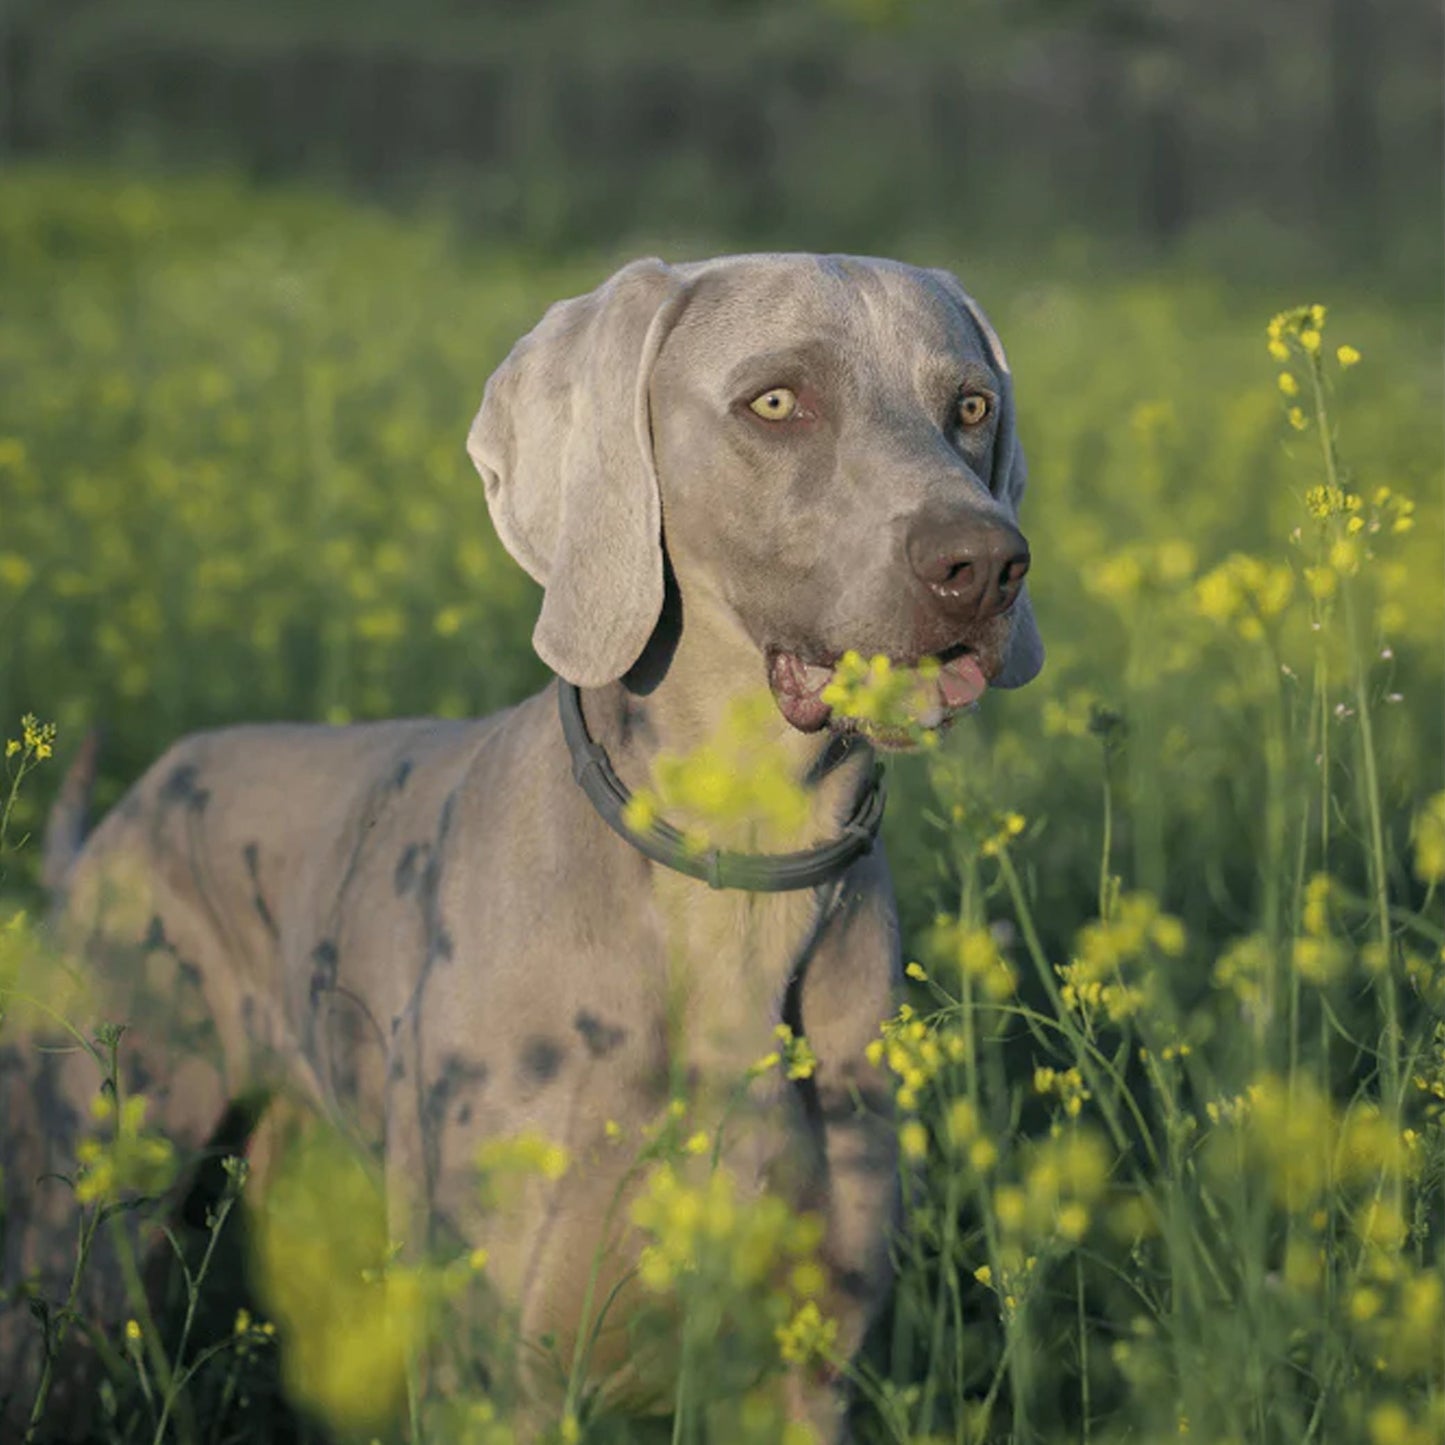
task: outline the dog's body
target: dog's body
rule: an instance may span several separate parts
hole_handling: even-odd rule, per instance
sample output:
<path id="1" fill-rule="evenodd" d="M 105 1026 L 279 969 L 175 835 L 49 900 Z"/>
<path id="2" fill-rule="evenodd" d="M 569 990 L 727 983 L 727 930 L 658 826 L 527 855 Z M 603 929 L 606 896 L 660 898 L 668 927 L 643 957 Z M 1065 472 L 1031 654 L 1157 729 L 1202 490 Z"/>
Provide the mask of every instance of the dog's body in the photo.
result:
<path id="1" fill-rule="evenodd" d="M 593 1259 L 602 1259 L 601 1294 L 636 1261 L 625 1209 L 608 1212 L 640 1139 L 679 1094 L 708 1131 L 785 1014 L 819 1057 L 814 1079 L 791 1085 L 775 1069 L 754 1080 L 723 1160 L 740 1178 L 776 1186 L 826 1220 L 827 1311 L 851 1353 L 884 1292 L 897 1168 L 885 1081 L 864 1053 L 890 1009 L 898 959 L 890 885 L 880 849 L 852 864 L 828 889 L 770 893 L 719 890 L 652 862 L 609 829 L 575 780 L 553 687 L 484 722 L 246 727 L 196 736 L 175 745 L 99 827 L 66 877 L 68 939 L 104 965 L 109 1016 L 132 1021 L 123 1056 L 159 1127 L 184 1148 L 203 1148 L 230 1102 L 257 1089 L 294 1089 L 376 1152 L 385 1174 L 392 1237 L 440 1251 L 487 1245 L 497 1290 L 518 1309 L 523 1335 L 570 1339 Z M 952 279 L 884 262 L 758 256 L 677 268 L 637 262 L 591 296 L 557 306 L 493 378 L 470 441 L 502 541 L 547 588 L 535 644 L 553 669 L 580 687 L 587 724 L 628 786 L 646 786 L 655 757 L 706 742 L 731 700 L 771 682 L 778 707 L 770 739 L 808 785 L 807 819 L 769 851 L 811 847 L 835 837 L 872 771 L 870 748 L 830 731 L 817 680 L 848 647 L 910 663 L 929 653 L 955 656 L 939 706 L 953 712 L 991 681 L 1013 686 L 1035 673 L 1041 653 L 1019 582 L 1028 563 L 1013 523 L 1023 483 L 1006 366 L 992 333 Z M 70 1262 L 68 1190 L 31 1181 L 69 1166 L 95 1069 L 49 1057 L 36 1134 L 11 1134 L 5 1173 L 24 1254 L 6 1258 L 7 1272 L 39 1271 L 52 1287 Z M 523 1218 L 503 1221 L 481 1209 L 472 1168 L 482 1141 L 527 1130 L 562 1144 L 572 1163 Z M 833 1388 L 800 1376 L 795 1411 L 831 1436 L 840 1429 Z M 993 399 L 985 420 L 959 424 L 954 407 L 963 392 Z M 598 1370 L 618 1365 L 627 1337 L 619 1328 L 599 1343 Z M 714 839 L 744 849 L 749 830 Z"/>

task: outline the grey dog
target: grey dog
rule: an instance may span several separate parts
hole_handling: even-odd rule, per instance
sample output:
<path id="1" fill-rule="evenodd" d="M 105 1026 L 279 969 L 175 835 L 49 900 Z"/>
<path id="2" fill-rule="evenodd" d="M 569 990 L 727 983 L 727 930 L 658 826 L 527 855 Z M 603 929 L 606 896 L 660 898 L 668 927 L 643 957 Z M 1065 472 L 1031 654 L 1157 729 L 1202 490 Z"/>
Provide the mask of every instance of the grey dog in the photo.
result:
<path id="1" fill-rule="evenodd" d="M 556 304 L 492 375 L 468 442 L 500 540 L 545 591 L 533 644 L 559 679 L 530 700 L 482 721 L 240 727 L 183 738 L 151 768 L 73 857 L 58 843 L 51 876 L 66 898 L 63 936 L 104 968 L 113 1015 L 129 1019 L 125 1065 L 179 1148 L 202 1151 L 235 1099 L 284 1088 L 373 1148 L 384 1174 L 391 1236 L 418 1247 L 487 1246 L 493 1283 L 528 1337 L 572 1338 L 592 1260 L 604 1260 L 600 1293 L 629 1276 L 639 1243 L 609 1199 L 629 1190 L 629 1152 L 603 1136 L 641 1137 L 680 1090 L 705 1130 L 786 1020 L 817 1053 L 811 1079 L 756 1076 L 722 1161 L 750 1188 L 779 1188 L 825 1221 L 826 1300 L 843 1357 L 856 1351 L 887 1290 L 898 1172 L 887 1079 L 866 1058 L 899 978 L 896 915 L 877 828 L 874 746 L 902 741 L 838 718 L 823 693 L 844 650 L 887 655 L 900 670 L 933 656 L 922 713 L 941 726 L 991 686 L 1019 686 L 1037 673 L 1043 654 L 1024 583 L 1029 551 L 1016 522 L 1025 476 L 1006 357 L 988 322 L 952 276 L 888 261 L 835 256 L 757 254 L 675 266 L 648 259 L 628 265 L 590 294 Z M 673 844 L 624 836 L 613 805 L 649 783 L 659 753 L 686 753 L 714 736 L 734 698 L 772 690 L 767 738 L 807 787 L 807 814 L 760 857 L 742 824 L 713 838 L 732 850 L 700 859 Z M 55 1289 L 73 1248 L 70 1193 L 40 1176 L 69 1168 L 96 1073 L 75 1056 L 45 1055 L 40 1077 L 13 1052 L 0 1078 L 6 1116 L 7 1284 L 28 1273 Z M 520 1218 L 482 1210 L 472 1169 L 482 1141 L 526 1131 L 557 1141 L 572 1162 Z M 846 1438 L 841 1387 L 828 1371 L 796 1371 L 789 1408 L 828 1441 Z M 598 1339 L 597 1371 L 626 1363 L 625 1330 Z"/>

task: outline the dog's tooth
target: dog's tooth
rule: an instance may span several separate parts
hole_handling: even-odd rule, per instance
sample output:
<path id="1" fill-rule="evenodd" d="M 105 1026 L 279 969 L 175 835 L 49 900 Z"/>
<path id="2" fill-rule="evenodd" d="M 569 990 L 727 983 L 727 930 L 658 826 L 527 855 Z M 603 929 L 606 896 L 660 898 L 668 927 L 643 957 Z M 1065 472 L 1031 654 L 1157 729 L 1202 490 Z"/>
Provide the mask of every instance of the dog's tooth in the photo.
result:
<path id="1" fill-rule="evenodd" d="M 833 676 L 833 669 L 823 666 L 808 664 L 803 664 L 803 688 L 810 693 L 816 693 L 821 691 L 831 680 Z"/>

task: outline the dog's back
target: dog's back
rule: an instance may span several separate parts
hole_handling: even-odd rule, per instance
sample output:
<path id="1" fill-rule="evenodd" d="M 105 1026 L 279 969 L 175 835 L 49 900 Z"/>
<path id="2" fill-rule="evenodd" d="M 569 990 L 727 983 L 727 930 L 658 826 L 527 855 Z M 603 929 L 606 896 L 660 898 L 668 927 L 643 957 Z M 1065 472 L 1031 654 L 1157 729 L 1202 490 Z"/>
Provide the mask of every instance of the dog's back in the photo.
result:
<path id="1" fill-rule="evenodd" d="M 444 946 L 434 897 L 447 801 L 477 758 L 517 733 L 517 708 L 482 721 L 413 720 L 348 726 L 253 725 L 194 734 L 173 745 L 85 839 L 81 827 L 96 743 L 88 738 L 59 793 L 45 841 L 45 874 L 55 902 L 50 954 L 36 963 L 7 1007 L 0 1061 L 0 1285 L 0 1423 L 16 1430 L 38 1380 L 43 1335 L 29 1299 L 59 1307 L 70 1287 L 77 1249 L 76 1157 L 104 1079 L 105 1048 L 91 1049 L 103 1024 L 124 1025 L 115 1060 L 121 1097 L 145 1096 L 150 1121 L 176 1149 L 181 1190 L 236 1098 L 260 1096 L 281 1083 L 322 1111 L 348 1118 L 377 1143 L 391 1018 L 377 1019 L 372 979 L 347 987 L 346 964 L 382 954 L 347 946 L 372 931 L 393 950 L 399 975 L 410 958 Z M 77 1302 L 83 1316 L 112 1321 L 128 1313 L 106 1231 L 99 1232 Z M 82 1373 L 71 1349 L 45 1414 L 51 1428 L 65 1428 L 67 1376 Z"/>

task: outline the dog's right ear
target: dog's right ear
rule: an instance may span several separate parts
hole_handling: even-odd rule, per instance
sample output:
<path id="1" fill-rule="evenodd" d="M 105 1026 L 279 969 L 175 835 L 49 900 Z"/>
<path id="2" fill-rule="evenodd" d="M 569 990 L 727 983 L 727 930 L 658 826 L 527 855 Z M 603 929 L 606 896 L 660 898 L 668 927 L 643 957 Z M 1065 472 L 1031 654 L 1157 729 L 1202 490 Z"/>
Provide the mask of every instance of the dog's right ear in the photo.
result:
<path id="1" fill-rule="evenodd" d="M 590 294 L 557 303 L 515 347 L 490 379 L 468 439 L 468 451 L 482 478 L 493 523 L 509 553 L 546 591 L 532 640 L 537 652 L 554 671 L 577 686 L 596 686 L 620 678 L 642 653 L 661 612 L 664 591 L 660 498 L 652 451 L 648 390 L 653 363 L 686 295 L 682 278 L 662 261 L 651 259 L 631 263 Z"/>

